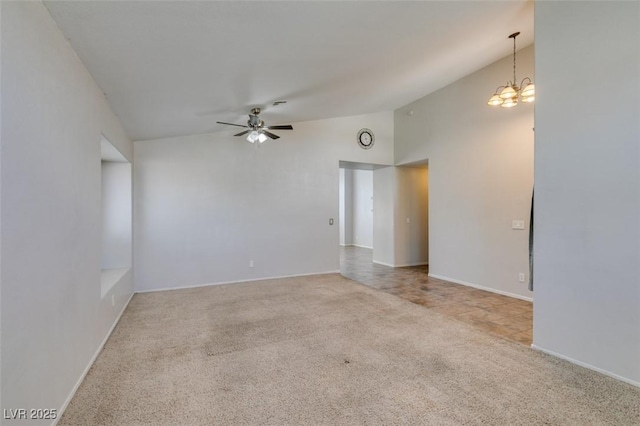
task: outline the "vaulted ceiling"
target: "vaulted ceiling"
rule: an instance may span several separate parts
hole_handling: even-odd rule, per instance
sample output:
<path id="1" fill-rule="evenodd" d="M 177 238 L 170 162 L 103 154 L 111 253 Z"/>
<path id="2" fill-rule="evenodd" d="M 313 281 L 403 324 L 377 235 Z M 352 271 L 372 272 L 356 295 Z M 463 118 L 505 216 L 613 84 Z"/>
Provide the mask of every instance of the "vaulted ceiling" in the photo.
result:
<path id="1" fill-rule="evenodd" d="M 225 128 L 214 121 L 245 122 L 251 106 L 264 107 L 263 119 L 275 124 L 392 110 L 432 92 L 509 54 L 513 46 L 507 35 L 519 30 L 518 49 L 533 43 L 533 2 L 526 0 L 505 1 L 288 1 L 174 1 L 46 1 L 47 8 L 102 90 L 131 138 L 135 140 L 214 132 Z M 272 106 L 276 100 L 287 100 L 287 104 Z"/>

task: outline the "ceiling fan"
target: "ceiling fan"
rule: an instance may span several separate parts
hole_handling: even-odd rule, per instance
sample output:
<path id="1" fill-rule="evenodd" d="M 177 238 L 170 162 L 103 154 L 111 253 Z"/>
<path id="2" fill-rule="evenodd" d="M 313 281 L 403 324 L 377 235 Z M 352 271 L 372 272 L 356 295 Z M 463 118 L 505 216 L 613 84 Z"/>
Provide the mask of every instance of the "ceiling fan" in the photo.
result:
<path id="1" fill-rule="evenodd" d="M 267 137 L 275 140 L 280 137 L 268 131 L 269 130 L 293 130 L 292 125 L 285 125 L 265 126 L 265 122 L 258 117 L 262 109 L 256 107 L 252 109 L 247 122 L 247 125 L 242 125 L 231 123 L 217 121 L 218 124 L 230 125 L 240 127 L 249 129 L 234 135 L 235 136 L 242 136 L 248 133 L 247 140 L 252 143 L 262 143 L 267 140 Z"/>

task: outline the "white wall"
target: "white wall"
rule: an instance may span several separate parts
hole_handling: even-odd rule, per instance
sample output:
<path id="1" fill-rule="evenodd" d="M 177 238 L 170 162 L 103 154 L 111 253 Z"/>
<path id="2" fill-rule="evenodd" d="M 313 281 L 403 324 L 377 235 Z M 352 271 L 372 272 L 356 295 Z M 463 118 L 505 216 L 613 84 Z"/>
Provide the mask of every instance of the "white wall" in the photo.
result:
<path id="1" fill-rule="evenodd" d="M 429 236 L 428 185 L 428 170 L 426 166 L 418 167 L 389 167 L 373 171 L 374 208 L 373 223 L 374 235 L 373 262 L 392 267 L 423 265 L 429 263 L 428 240 Z"/>
<path id="2" fill-rule="evenodd" d="M 534 345 L 542 349 L 607 372 L 640 386 L 640 61 L 640 2 L 535 2 L 537 88 L 535 157 L 536 195 L 535 208 Z"/>
<path id="3" fill-rule="evenodd" d="M 352 171 L 353 175 L 353 189 L 352 193 L 353 199 L 352 205 L 353 223 L 353 233 L 352 244 L 360 247 L 369 248 L 373 247 L 373 170 L 359 170 L 357 169 Z"/>
<path id="4" fill-rule="evenodd" d="M 339 173 L 339 219 L 338 223 L 339 229 L 339 244 L 344 247 L 345 243 L 345 182 L 345 169 L 340 168 Z"/>
<path id="5" fill-rule="evenodd" d="M 340 189 L 339 198 L 340 202 L 339 206 L 340 218 L 340 245 L 354 245 L 366 248 L 372 248 L 373 244 L 373 170 L 348 169 L 340 168 Z"/>
<path id="6" fill-rule="evenodd" d="M 353 170 L 349 169 L 340 168 L 339 173 L 340 178 L 339 191 L 339 213 L 340 245 L 344 246 L 353 245 Z"/>
<path id="7" fill-rule="evenodd" d="M 428 249 L 428 169 L 424 167 L 397 167 L 396 172 L 396 201 L 394 217 L 395 228 L 394 266 L 411 266 L 429 264 Z"/>
<path id="8" fill-rule="evenodd" d="M 512 57 L 509 56 L 411 104 L 395 111 L 395 162 L 399 165 L 429 160 L 429 267 L 432 275 L 520 297 L 531 297 L 526 284 L 518 282 L 518 273 L 528 271 L 528 232 L 511 230 L 512 219 L 524 220 L 527 230 L 533 181 L 533 105 L 523 104 L 509 110 L 488 107 L 486 103 L 496 87 L 512 77 Z M 518 78 L 533 77 L 533 46 L 518 51 Z M 505 43 L 511 43 L 505 36 Z"/>
<path id="9" fill-rule="evenodd" d="M 133 291 L 132 275 L 125 276 L 106 299 L 101 299 L 101 242 L 100 149 L 101 133 L 108 137 L 128 159 L 132 160 L 132 146 L 99 89 L 40 2 L 1 2 L 2 73 L 1 92 L 2 111 L 1 220 L 2 237 L 1 304 L 1 342 L 2 408 L 43 408 L 60 409 L 68 398 Z M 15 424 L 26 425 L 29 421 L 19 420 Z M 116 306 L 111 305 L 111 293 Z"/>
<path id="10" fill-rule="evenodd" d="M 128 268 L 132 266 L 132 177 L 131 164 L 118 162 L 102 161 L 102 258 L 101 265 L 102 269 Z"/>
<path id="11" fill-rule="evenodd" d="M 374 208 L 373 233 L 373 249 L 372 258 L 373 262 L 388 266 L 395 266 L 395 238 L 394 229 L 395 225 L 394 220 L 396 181 L 396 167 L 387 167 L 374 170 L 373 175 L 374 198 L 373 203 Z"/>
<path id="12" fill-rule="evenodd" d="M 280 132 L 281 140 L 265 142 L 260 148 L 232 135 L 234 130 L 225 128 L 214 134 L 135 142 L 134 189 L 134 255 L 137 289 L 141 291 L 291 275 L 339 271 L 339 225 L 329 226 L 329 218 L 339 219 L 339 160 L 390 165 L 393 160 L 393 114 L 389 112 L 361 116 L 297 123 L 292 132 Z M 376 145 L 370 150 L 362 150 L 356 143 L 357 132 L 365 126 L 376 132 Z M 249 267 L 250 260 L 254 260 L 254 268 Z"/>

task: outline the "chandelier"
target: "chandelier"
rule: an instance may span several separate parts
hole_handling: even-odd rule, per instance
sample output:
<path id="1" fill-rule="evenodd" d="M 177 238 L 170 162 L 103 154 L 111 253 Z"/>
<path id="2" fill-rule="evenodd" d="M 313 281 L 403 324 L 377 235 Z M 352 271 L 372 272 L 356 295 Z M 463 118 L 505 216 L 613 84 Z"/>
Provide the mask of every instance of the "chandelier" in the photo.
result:
<path id="1" fill-rule="evenodd" d="M 506 108 L 510 108 L 517 105 L 519 99 L 523 102 L 529 103 L 535 101 L 535 86 L 530 78 L 526 77 L 521 81 L 519 86 L 517 85 L 516 72 L 516 38 L 521 32 L 515 32 L 508 37 L 513 39 L 513 80 L 508 82 L 506 86 L 501 86 L 497 88 L 492 97 L 488 100 L 488 105 L 493 106 L 500 106 Z"/>

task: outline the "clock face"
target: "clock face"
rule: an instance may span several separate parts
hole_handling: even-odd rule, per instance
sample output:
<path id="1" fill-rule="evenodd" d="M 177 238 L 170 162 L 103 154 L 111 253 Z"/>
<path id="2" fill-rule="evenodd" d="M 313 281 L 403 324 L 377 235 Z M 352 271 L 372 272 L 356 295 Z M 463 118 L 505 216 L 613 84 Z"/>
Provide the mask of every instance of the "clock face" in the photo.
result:
<path id="1" fill-rule="evenodd" d="M 361 129 L 358 133 L 357 141 L 360 147 L 364 149 L 369 149 L 373 146 L 374 142 L 374 136 L 372 131 L 368 129 Z"/>

